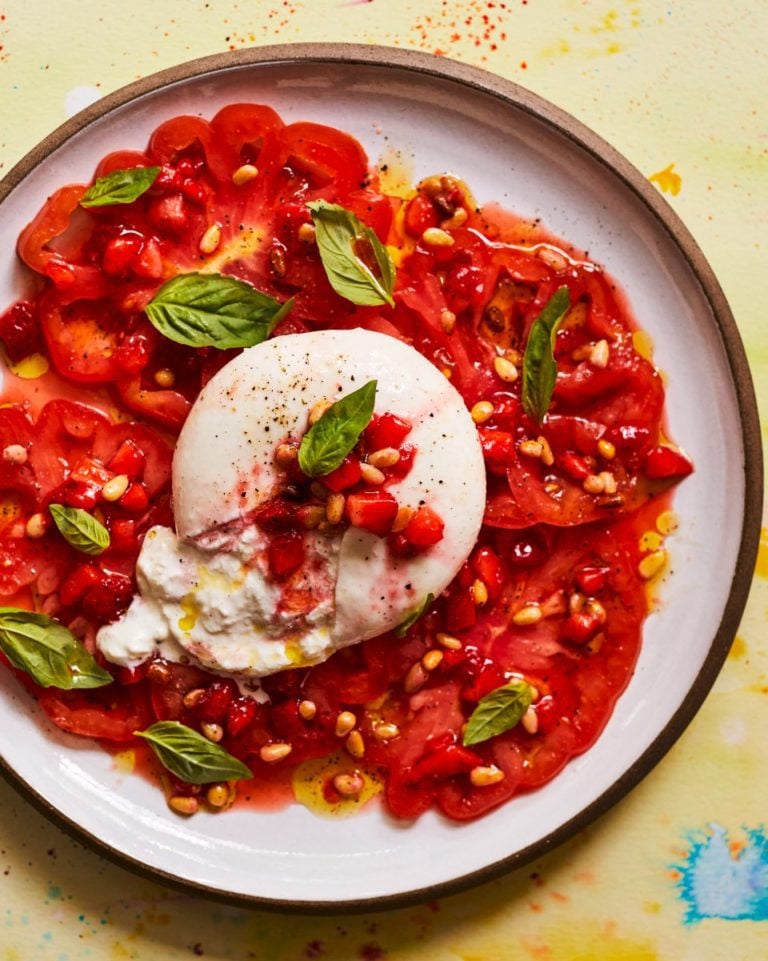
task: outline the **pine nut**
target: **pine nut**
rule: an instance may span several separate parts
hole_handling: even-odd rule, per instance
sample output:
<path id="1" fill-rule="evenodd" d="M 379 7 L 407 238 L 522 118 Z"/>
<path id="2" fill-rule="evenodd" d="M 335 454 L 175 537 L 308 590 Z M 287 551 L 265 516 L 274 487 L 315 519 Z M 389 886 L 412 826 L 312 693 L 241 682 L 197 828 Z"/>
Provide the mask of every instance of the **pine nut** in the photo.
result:
<path id="1" fill-rule="evenodd" d="M 357 721 L 355 714 L 349 711 L 342 711 L 337 716 L 335 724 L 335 733 L 337 737 L 343 737 L 350 733 L 356 727 Z"/>
<path id="2" fill-rule="evenodd" d="M 538 732 L 538 719 L 536 711 L 533 707 L 529 706 L 528 708 L 521 718 L 521 723 L 526 732 L 532 735 Z"/>
<path id="3" fill-rule="evenodd" d="M 599 475 L 590 474 L 583 481 L 582 485 L 585 492 L 592 494 L 600 494 L 604 492 L 605 488 L 605 480 Z"/>
<path id="4" fill-rule="evenodd" d="M 390 467 L 396 464 L 400 458 L 400 453 L 396 448 L 387 447 L 375 451 L 368 456 L 368 463 L 374 467 L 380 469 Z"/>
<path id="5" fill-rule="evenodd" d="M 404 689 L 407 694 L 413 694 L 420 690 L 428 680 L 428 674 L 425 670 L 421 662 L 415 662 L 408 671 L 404 679 L 403 684 Z"/>
<path id="6" fill-rule="evenodd" d="M 221 808 L 227 806 L 231 799 L 231 794 L 229 786 L 225 784 L 214 784 L 208 787 L 206 794 L 206 800 L 208 804 L 215 808 Z"/>
<path id="7" fill-rule="evenodd" d="M 542 463 L 546 466 L 552 466 L 554 463 L 554 455 L 548 440 L 543 436 L 539 436 L 536 441 L 541 445 L 542 451 L 540 456 Z"/>
<path id="8" fill-rule="evenodd" d="M 334 777 L 332 783 L 337 792 L 344 797 L 350 798 L 359 796 L 363 789 L 364 785 L 363 777 L 359 773 L 355 772 L 351 774 L 339 774 Z"/>
<path id="9" fill-rule="evenodd" d="M 45 535 L 47 528 L 47 518 L 41 513 L 35 513 L 30 516 L 25 525 L 25 532 L 27 537 L 31 539 L 40 539 Z"/>
<path id="10" fill-rule="evenodd" d="M 430 227 L 425 230 L 422 235 L 422 240 L 426 245 L 439 247 L 442 246 L 451 246 L 455 243 L 453 237 L 443 229 L 436 227 Z"/>
<path id="11" fill-rule="evenodd" d="M 115 476 L 103 485 L 101 491 L 101 495 L 103 499 L 109 502 L 114 502 L 120 499 L 127 489 L 129 485 L 129 479 L 127 475 L 122 474 Z"/>
<path id="12" fill-rule="evenodd" d="M 12 444 L 7 446 L 3 450 L 2 455 L 4 462 L 20 465 L 26 463 L 28 456 L 27 448 L 19 444 Z"/>
<path id="13" fill-rule="evenodd" d="M 518 371 L 515 365 L 509 360 L 502 356 L 497 356 L 494 360 L 494 369 L 499 378 L 508 383 L 512 383 L 516 381 L 518 377 Z"/>
<path id="14" fill-rule="evenodd" d="M 584 608 L 586 600 L 585 596 L 581 593 L 575 592 L 570 596 L 568 604 L 569 612 L 573 614 L 580 613 Z"/>
<path id="15" fill-rule="evenodd" d="M 277 464 L 283 467 L 287 467 L 294 463 L 298 457 L 298 446 L 288 443 L 283 443 L 278 446 L 275 452 L 275 460 Z"/>
<path id="16" fill-rule="evenodd" d="M 169 667 L 161 661 L 154 661 L 147 667 L 147 676 L 151 683 L 161 686 L 166 686 L 171 681 L 171 671 Z"/>
<path id="17" fill-rule="evenodd" d="M 450 334 L 454 330 L 457 318 L 455 313 L 447 308 L 442 308 L 440 315 L 440 325 L 442 329 L 446 334 Z"/>
<path id="18" fill-rule="evenodd" d="M 153 376 L 155 382 L 161 389 L 171 389 L 175 384 L 175 375 L 173 371 L 167 368 L 163 368 L 156 371 Z"/>
<path id="19" fill-rule="evenodd" d="M 237 186 L 243 185 L 249 182 L 258 176 L 258 170 L 253 164 L 245 164 L 236 169 L 232 176 L 233 183 Z"/>
<path id="20" fill-rule="evenodd" d="M 462 642 L 457 638 L 451 635 L 443 633 L 436 633 L 436 641 L 443 647 L 449 650 L 457 651 L 463 648 Z"/>
<path id="21" fill-rule="evenodd" d="M 595 598 L 590 598 L 585 605 L 587 612 L 596 617 L 601 624 L 605 624 L 607 617 L 607 612 L 603 604 Z"/>
<path id="22" fill-rule="evenodd" d="M 541 459 L 543 452 L 543 446 L 539 440 L 529 440 L 531 439 L 521 441 L 518 448 L 520 453 L 525 456 L 536 459 Z"/>
<path id="23" fill-rule="evenodd" d="M 297 516 L 303 527 L 307 529 L 316 529 L 326 518 L 326 510 L 322 505 L 304 505 L 298 509 Z"/>
<path id="24" fill-rule="evenodd" d="M 614 444 L 607 440 L 601 438 L 597 444 L 598 451 L 603 458 L 607 460 L 612 460 L 616 454 L 616 449 Z"/>
<path id="25" fill-rule="evenodd" d="M 216 250 L 220 243 L 222 230 L 221 225 L 217 223 L 213 223 L 207 229 L 202 236 L 199 243 L 199 249 L 202 254 L 211 254 Z"/>
<path id="26" fill-rule="evenodd" d="M 487 401 L 479 401 L 473 405 L 470 412 L 472 419 L 477 425 L 485 422 L 491 418 L 495 412 L 493 404 Z"/>
<path id="27" fill-rule="evenodd" d="M 608 471 L 603 471 L 598 475 L 603 482 L 603 491 L 607 494 L 615 494 L 617 490 L 617 483 L 614 474 Z"/>
<path id="28" fill-rule="evenodd" d="M 276 763 L 288 756 L 292 751 L 292 747 L 289 743 L 270 743 L 261 747 L 259 753 L 262 760 L 267 763 Z"/>
<path id="29" fill-rule="evenodd" d="M 472 591 L 474 602 L 477 606 L 482 606 L 486 604 L 489 598 L 487 587 L 485 583 L 480 579 L 476 579 L 472 585 Z"/>
<path id="30" fill-rule="evenodd" d="M 531 626 L 541 622 L 543 615 L 540 606 L 534 603 L 526 605 L 515 613 L 512 618 L 513 623 L 519 626 Z"/>
<path id="31" fill-rule="evenodd" d="M 362 479 L 368 484 L 378 486 L 384 483 L 386 479 L 385 475 L 380 469 L 369 463 L 361 463 L 360 466 Z"/>
<path id="32" fill-rule="evenodd" d="M 309 413 L 309 423 L 311 427 L 322 417 L 333 404 L 331 401 L 324 400 L 319 402 L 312 407 Z"/>
<path id="33" fill-rule="evenodd" d="M 604 339 L 597 342 L 592 348 L 589 357 L 590 363 L 595 367 L 603 369 L 608 365 L 610 354 L 609 346 L 606 340 Z"/>
<path id="34" fill-rule="evenodd" d="M 425 670 L 429 672 L 433 671 L 439 666 L 443 659 L 444 655 L 442 651 L 434 649 L 425 653 L 421 659 L 421 663 Z"/>
<path id="35" fill-rule="evenodd" d="M 203 722 L 201 725 L 201 731 L 206 738 L 212 742 L 217 743 L 221 741 L 224 735 L 224 731 L 221 725 L 213 722 Z"/>
<path id="36" fill-rule="evenodd" d="M 308 244 L 316 243 L 316 229 L 312 223 L 304 223 L 299 226 L 297 233 L 297 237 L 300 242 Z"/>
<path id="37" fill-rule="evenodd" d="M 189 816 L 196 813 L 199 805 L 197 799 L 193 797 L 183 796 L 173 796 L 168 799 L 168 806 L 177 813 Z"/>
<path id="38" fill-rule="evenodd" d="M 398 726 L 393 723 L 383 722 L 382 723 L 376 724 L 374 728 L 374 735 L 378 740 L 385 741 L 391 740 L 399 736 L 400 732 Z"/>
<path id="39" fill-rule="evenodd" d="M 483 787 L 492 785 L 497 783 L 504 779 L 504 772 L 495 765 L 490 765 L 486 766 L 477 766 L 470 771 L 470 780 L 473 786 L 478 787 Z"/>
<path id="40" fill-rule="evenodd" d="M 344 495 L 340 493 L 331 493 L 326 502 L 326 515 L 327 521 L 331 524 L 338 524 L 343 520 L 345 504 L 346 503 Z"/>
<path id="41" fill-rule="evenodd" d="M 638 565 L 638 572 L 643 579 L 649 580 L 656 576 L 662 570 L 666 563 L 667 559 L 667 554 L 666 550 L 662 549 L 651 553 L 642 559 Z"/>
<path id="42" fill-rule="evenodd" d="M 308 721 L 313 719 L 316 715 L 317 709 L 315 702 L 306 698 L 300 702 L 298 706 L 298 712 L 303 719 Z"/>
<path id="43" fill-rule="evenodd" d="M 352 756 L 359 759 L 363 757 L 365 753 L 365 744 L 362 735 L 359 730 L 355 729 L 349 733 L 345 742 L 345 746 L 348 753 Z"/>
<path id="44" fill-rule="evenodd" d="M 189 691 L 183 696 L 183 703 L 186 708 L 193 709 L 198 706 L 204 698 L 206 693 L 204 688 L 197 688 Z"/>
<path id="45" fill-rule="evenodd" d="M 392 526 L 392 533 L 398 533 L 405 529 L 408 524 L 415 514 L 415 511 L 411 506 L 404 505 L 399 508 Z"/>

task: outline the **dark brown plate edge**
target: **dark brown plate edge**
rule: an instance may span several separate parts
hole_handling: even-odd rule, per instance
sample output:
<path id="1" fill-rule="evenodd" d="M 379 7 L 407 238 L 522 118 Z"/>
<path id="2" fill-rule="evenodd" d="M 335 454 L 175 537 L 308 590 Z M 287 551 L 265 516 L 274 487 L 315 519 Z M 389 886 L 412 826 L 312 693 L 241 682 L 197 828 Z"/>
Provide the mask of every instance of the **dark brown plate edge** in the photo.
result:
<path id="1" fill-rule="evenodd" d="M 681 220 L 645 177 L 606 141 L 568 113 L 521 86 L 476 67 L 421 52 L 373 45 L 307 43 L 274 45 L 201 57 L 153 74 L 120 88 L 60 125 L 12 167 L 0 183 L 0 203 L 49 154 L 79 132 L 117 108 L 167 86 L 203 75 L 252 66 L 302 62 L 397 68 L 465 86 L 520 109 L 555 129 L 620 181 L 641 200 L 683 256 L 705 296 L 723 342 L 738 403 L 744 454 L 745 500 L 740 546 L 729 597 L 706 659 L 680 707 L 642 755 L 602 795 L 546 837 L 493 864 L 442 883 L 396 894 L 341 901 L 306 901 L 264 898 L 227 892 L 156 869 L 118 851 L 59 812 L 0 758 L 0 774 L 38 811 L 97 854 L 141 876 L 192 895 L 201 895 L 227 904 L 295 914 L 358 913 L 396 909 L 452 895 L 497 878 L 540 857 L 577 834 L 626 795 L 658 764 L 691 722 L 719 674 L 739 626 L 751 586 L 760 535 L 763 495 L 762 439 L 752 377 L 741 337 L 723 292 L 699 246 Z"/>

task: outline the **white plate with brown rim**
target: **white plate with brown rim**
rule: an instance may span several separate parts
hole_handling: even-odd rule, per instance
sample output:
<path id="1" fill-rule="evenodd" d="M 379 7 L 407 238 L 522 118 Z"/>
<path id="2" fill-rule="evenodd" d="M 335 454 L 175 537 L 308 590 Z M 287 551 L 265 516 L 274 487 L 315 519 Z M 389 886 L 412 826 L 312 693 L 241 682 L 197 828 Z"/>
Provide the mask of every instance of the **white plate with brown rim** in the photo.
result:
<path id="1" fill-rule="evenodd" d="M 292 45 L 248 50 L 194 61 L 131 84 L 78 114 L 31 151 L 0 183 L 0 239 L 6 252 L 49 193 L 64 182 L 88 182 L 99 157 L 119 148 L 142 148 L 158 123 L 184 112 L 210 117 L 224 104 L 239 101 L 266 102 L 288 120 L 308 119 L 340 127 L 360 139 L 373 162 L 396 151 L 414 180 L 447 168 L 466 178 L 479 202 L 494 200 L 528 218 L 541 218 L 548 230 L 587 251 L 622 284 L 635 315 L 654 341 L 656 362 L 668 375 L 668 409 L 673 431 L 696 463 L 696 472 L 675 494 L 680 526 L 670 544 L 673 573 L 662 587 L 662 602 L 646 622 L 643 649 L 634 675 L 597 744 L 539 791 L 517 798 L 477 821 L 458 825 L 430 812 L 412 824 L 398 824 L 372 805 L 350 820 L 322 820 L 298 804 L 271 813 L 242 809 L 184 820 L 169 812 L 153 784 L 120 771 L 107 752 L 52 728 L 7 671 L 0 674 L 1 770 L 20 791 L 64 829 L 122 865 L 200 894 L 247 904 L 298 910 L 331 911 L 393 906 L 445 895 L 517 867 L 574 834 L 624 796 L 664 755 L 692 719 L 720 669 L 746 602 L 758 540 L 762 487 L 759 426 L 749 372 L 739 334 L 716 280 L 688 231 L 640 173 L 598 137 L 568 115 L 512 83 L 474 68 L 412 52 L 365 46 Z M 22 269 L 8 256 L 0 266 L 0 307 L 22 294 Z"/>

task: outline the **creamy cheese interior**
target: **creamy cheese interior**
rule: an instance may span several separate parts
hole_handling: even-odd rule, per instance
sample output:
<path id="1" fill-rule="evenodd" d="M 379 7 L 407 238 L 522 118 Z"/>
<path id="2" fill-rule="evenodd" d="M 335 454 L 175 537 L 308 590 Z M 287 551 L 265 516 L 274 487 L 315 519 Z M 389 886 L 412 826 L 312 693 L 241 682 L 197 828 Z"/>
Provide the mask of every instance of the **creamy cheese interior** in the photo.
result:
<path id="1" fill-rule="evenodd" d="M 139 593 L 122 619 L 101 629 L 97 643 L 109 661 L 132 667 L 157 652 L 174 659 L 185 658 L 215 671 L 253 677 L 321 661 L 339 649 L 396 627 L 429 593 L 438 596 L 454 576 L 476 542 L 485 506 L 485 469 L 476 429 L 459 393 L 437 369 L 411 347 L 392 337 L 362 330 L 324 331 L 278 337 L 245 351 L 223 368 L 201 392 L 179 437 L 173 464 L 173 497 L 176 531 L 156 526 L 146 535 L 137 566 Z M 406 441 L 418 448 L 413 467 L 404 479 L 387 487 L 401 505 L 429 504 L 442 518 L 446 527 L 442 541 L 413 558 L 394 558 L 384 539 L 354 527 L 332 537 L 308 531 L 306 561 L 286 584 L 270 579 L 266 559 L 267 536 L 249 520 L 249 513 L 274 496 L 283 477 L 274 460 L 276 445 L 307 431 L 309 410 L 320 401 L 338 399 L 373 379 L 378 380 L 375 413 L 394 412 L 414 425 Z"/>

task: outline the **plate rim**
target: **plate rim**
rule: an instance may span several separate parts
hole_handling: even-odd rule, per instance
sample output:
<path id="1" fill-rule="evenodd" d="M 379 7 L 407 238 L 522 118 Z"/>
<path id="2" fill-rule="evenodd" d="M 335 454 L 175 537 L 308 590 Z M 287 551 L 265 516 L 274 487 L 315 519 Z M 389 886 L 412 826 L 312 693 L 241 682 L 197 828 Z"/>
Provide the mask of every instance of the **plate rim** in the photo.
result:
<path id="1" fill-rule="evenodd" d="M 295 900 L 229 892 L 155 868 L 111 846 L 68 817 L 34 789 L 0 755 L 0 775 L 40 813 L 98 855 L 145 878 L 185 892 L 240 907 L 264 909 L 289 914 L 346 914 L 396 909 L 455 894 L 504 875 L 544 855 L 584 828 L 626 796 L 659 762 L 683 734 L 704 701 L 721 670 L 747 603 L 760 536 L 763 498 L 763 466 L 762 443 L 756 397 L 745 349 L 729 304 L 703 252 L 682 220 L 641 172 L 598 134 L 567 112 L 515 82 L 478 67 L 423 52 L 380 45 L 345 43 L 288 43 L 224 52 L 193 59 L 148 75 L 115 90 L 58 126 L 20 159 L 0 181 L 0 205 L 44 158 L 96 121 L 118 108 L 170 85 L 240 68 L 312 63 L 345 66 L 361 65 L 415 73 L 478 91 L 526 113 L 563 136 L 617 178 L 643 204 L 683 257 L 702 293 L 721 337 L 738 409 L 744 458 L 745 501 L 739 549 L 727 602 L 703 664 L 679 707 L 643 753 L 597 798 L 546 837 L 484 867 L 437 884 L 387 895 L 337 901 Z"/>

